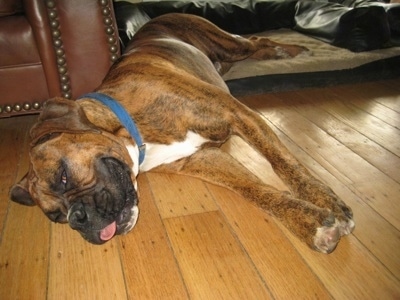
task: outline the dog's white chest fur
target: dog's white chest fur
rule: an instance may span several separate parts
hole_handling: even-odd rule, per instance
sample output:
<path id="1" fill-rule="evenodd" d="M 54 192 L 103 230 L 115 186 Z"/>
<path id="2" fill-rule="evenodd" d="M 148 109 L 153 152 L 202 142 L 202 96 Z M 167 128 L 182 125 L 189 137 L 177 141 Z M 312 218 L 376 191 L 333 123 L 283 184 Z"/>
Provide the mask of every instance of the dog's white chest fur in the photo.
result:
<path id="1" fill-rule="evenodd" d="M 146 148 L 145 157 L 144 161 L 140 167 L 140 171 L 147 171 L 158 166 L 162 164 L 170 163 L 177 160 L 191 155 L 197 151 L 201 145 L 209 141 L 198 134 L 191 131 L 188 131 L 187 135 L 184 141 L 179 142 L 175 142 L 168 145 L 160 144 L 146 143 Z"/>

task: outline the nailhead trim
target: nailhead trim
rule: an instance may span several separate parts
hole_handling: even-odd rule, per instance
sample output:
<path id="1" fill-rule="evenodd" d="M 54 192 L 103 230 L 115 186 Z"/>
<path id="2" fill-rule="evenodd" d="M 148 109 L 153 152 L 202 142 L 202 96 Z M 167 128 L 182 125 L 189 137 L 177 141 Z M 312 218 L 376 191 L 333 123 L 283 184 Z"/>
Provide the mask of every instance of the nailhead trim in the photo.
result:
<path id="1" fill-rule="evenodd" d="M 109 45 L 110 57 L 111 62 L 115 62 L 119 57 L 118 49 L 118 40 L 116 36 L 116 32 L 114 27 L 113 20 L 112 15 L 111 17 L 110 1 L 106 0 L 99 0 L 99 2 L 101 6 L 103 18 L 103 22 L 105 26 L 105 32 L 107 36 L 107 41 Z"/>
<path id="2" fill-rule="evenodd" d="M 56 61 L 60 78 L 60 86 L 63 98 L 71 99 L 72 93 L 68 71 L 68 67 L 63 46 L 62 36 L 55 0 L 46 0 L 47 11 L 50 21 L 51 33 L 57 59 Z M 99 0 L 99 3 L 103 17 L 104 29 L 109 47 L 110 57 L 111 62 L 115 62 L 119 57 L 118 39 L 116 33 L 113 22 L 112 13 L 109 0 Z M 25 111 L 38 110 L 41 108 L 41 103 L 37 102 L 29 103 L 27 102 L 22 104 L 6 105 L 0 106 L 0 114 Z"/>
<path id="3" fill-rule="evenodd" d="M 58 68 L 58 72 L 60 77 L 60 82 L 61 94 L 64 98 L 71 99 L 72 95 L 71 87 L 69 78 L 68 69 L 65 53 L 63 45 L 62 37 L 56 4 L 55 0 L 46 0 L 46 5 L 48 14 L 50 21 L 50 28 L 56 55 L 57 58 L 56 63 Z"/>
<path id="4" fill-rule="evenodd" d="M 9 113 L 25 111 L 37 110 L 41 108 L 41 104 L 38 102 L 36 102 L 30 103 L 27 102 L 23 104 L 22 105 L 17 103 L 17 104 L 12 105 L 8 105 L 0 106 L 0 114 L 5 113 Z"/>

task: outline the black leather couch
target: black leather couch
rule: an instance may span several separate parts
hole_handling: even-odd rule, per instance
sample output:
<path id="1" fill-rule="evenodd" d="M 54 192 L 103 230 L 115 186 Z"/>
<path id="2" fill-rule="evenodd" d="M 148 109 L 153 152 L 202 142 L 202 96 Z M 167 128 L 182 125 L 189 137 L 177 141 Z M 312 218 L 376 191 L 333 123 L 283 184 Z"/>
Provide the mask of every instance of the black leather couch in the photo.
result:
<path id="1" fill-rule="evenodd" d="M 137 4 L 133 4 L 126 2 L 115 2 L 115 9 L 121 38 L 124 44 L 129 41 L 129 37 L 134 34 L 135 28 L 148 18 L 152 18 L 166 13 L 175 12 L 189 13 L 205 17 L 220 27 L 232 33 L 241 34 L 246 34 L 281 28 L 289 28 L 314 37 L 336 46 L 348 49 L 355 52 L 359 52 L 400 45 L 400 3 L 387 3 L 377 0 L 321 0 L 317 1 L 307 0 L 252 0 L 246 1 L 242 0 L 224 1 L 147 1 Z"/>

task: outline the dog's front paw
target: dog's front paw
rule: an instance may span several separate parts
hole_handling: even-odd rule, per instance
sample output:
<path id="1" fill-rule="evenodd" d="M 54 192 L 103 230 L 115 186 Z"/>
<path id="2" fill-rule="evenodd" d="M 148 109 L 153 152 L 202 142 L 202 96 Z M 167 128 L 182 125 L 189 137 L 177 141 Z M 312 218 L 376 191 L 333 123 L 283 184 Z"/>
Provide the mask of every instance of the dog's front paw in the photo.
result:
<path id="1" fill-rule="evenodd" d="M 353 230 L 355 226 L 354 220 L 350 219 L 346 221 L 340 221 L 335 218 L 333 223 L 331 219 L 324 223 L 324 225 L 318 228 L 314 237 L 314 247 L 317 251 L 328 254 L 334 251 L 341 237 L 341 236 L 350 234 Z"/>
<path id="2" fill-rule="evenodd" d="M 313 240 L 314 247 L 317 251 L 328 254 L 332 252 L 336 247 L 340 239 L 341 235 L 340 230 L 340 226 L 339 222 L 335 219 L 335 222 L 332 224 L 328 224 L 318 228 Z"/>
<path id="3" fill-rule="evenodd" d="M 322 232 L 329 231 L 328 228 L 333 227 L 338 228 L 340 236 L 348 235 L 354 230 L 355 224 L 353 220 L 353 214 L 352 209 L 343 202 L 330 188 L 319 181 L 315 180 L 311 182 L 310 180 L 300 185 L 297 191 L 298 196 L 304 199 L 308 199 L 308 201 L 319 207 L 327 209 L 331 212 L 335 219 L 331 222 L 330 226 L 326 227 L 318 227 Z M 324 223 L 323 225 L 328 225 Z"/>
<path id="4" fill-rule="evenodd" d="M 339 225 L 339 231 L 341 236 L 347 235 L 351 233 L 354 229 L 355 227 L 355 223 L 352 219 L 348 218 L 350 219 L 338 221 Z"/>
<path id="5" fill-rule="evenodd" d="M 336 218 L 335 225 L 339 230 L 340 236 L 344 236 L 349 234 L 353 231 L 355 227 L 355 223 L 353 220 L 353 213 L 350 207 L 349 207 L 342 201 L 332 192 L 329 194 L 332 201 L 331 206 L 330 208 Z"/>

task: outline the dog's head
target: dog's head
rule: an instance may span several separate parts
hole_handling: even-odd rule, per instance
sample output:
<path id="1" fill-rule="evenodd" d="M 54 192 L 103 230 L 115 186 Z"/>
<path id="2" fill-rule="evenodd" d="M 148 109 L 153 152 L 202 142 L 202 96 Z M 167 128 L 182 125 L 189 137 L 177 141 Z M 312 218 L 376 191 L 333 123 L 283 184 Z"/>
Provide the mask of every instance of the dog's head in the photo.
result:
<path id="1" fill-rule="evenodd" d="M 67 223 L 81 234 L 88 241 L 97 244 L 101 244 L 111 239 L 114 235 L 126 233 L 132 229 L 136 222 L 138 215 L 138 202 L 136 188 L 136 175 L 133 171 L 133 163 L 128 151 L 121 138 L 105 132 L 93 125 L 87 118 L 79 104 L 74 101 L 59 99 L 54 99 L 47 102 L 37 122 L 31 130 L 30 165 L 29 171 L 19 183 L 13 186 L 10 192 L 11 199 L 19 203 L 27 205 L 38 205 L 53 222 Z"/>

